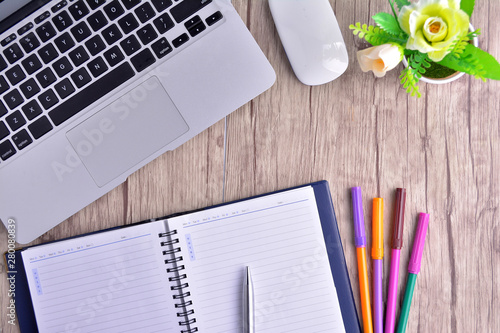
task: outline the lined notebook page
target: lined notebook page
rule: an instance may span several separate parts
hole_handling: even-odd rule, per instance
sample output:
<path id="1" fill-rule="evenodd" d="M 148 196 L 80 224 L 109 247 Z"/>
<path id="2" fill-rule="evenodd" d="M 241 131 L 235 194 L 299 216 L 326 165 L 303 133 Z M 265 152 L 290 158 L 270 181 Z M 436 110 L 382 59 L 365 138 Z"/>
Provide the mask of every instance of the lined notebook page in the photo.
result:
<path id="1" fill-rule="evenodd" d="M 192 294 L 199 332 L 242 332 L 242 295 L 244 274 L 247 264 L 251 269 L 254 287 L 256 331 L 260 333 L 293 332 L 345 332 L 325 246 L 313 189 L 307 187 L 270 196 L 245 201 L 176 218 L 169 220 L 169 228 L 178 230 L 184 258 L 182 264 L 186 266 L 190 290 Z"/>
<path id="2" fill-rule="evenodd" d="M 178 332 L 179 330 L 162 256 L 162 250 L 158 234 L 165 231 L 164 221 L 150 223 L 119 229 L 88 236 L 27 249 L 22 254 L 30 288 L 38 326 L 41 332 Z"/>

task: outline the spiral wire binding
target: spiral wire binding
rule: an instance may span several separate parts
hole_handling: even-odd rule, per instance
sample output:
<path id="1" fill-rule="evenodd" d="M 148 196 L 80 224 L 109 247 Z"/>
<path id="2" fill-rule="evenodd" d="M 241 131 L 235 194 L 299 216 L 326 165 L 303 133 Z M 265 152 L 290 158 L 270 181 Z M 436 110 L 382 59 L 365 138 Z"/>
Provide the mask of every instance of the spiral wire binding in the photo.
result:
<path id="1" fill-rule="evenodd" d="M 182 256 L 176 254 L 180 252 L 182 248 L 178 247 L 179 239 L 175 238 L 177 234 L 177 229 L 163 233 L 159 233 L 159 238 L 165 238 L 168 240 L 160 242 L 160 246 L 168 248 L 162 252 L 168 258 L 164 260 L 165 264 L 172 265 L 165 270 L 168 273 L 173 275 L 169 277 L 169 281 L 176 284 L 170 287 L 172 291 L 178 291 L 178 294 L 173 295 L 174 299 L 180 301 L 174 305 L 181 312 L 177 312 L 176 316 L 183 319 L 178 322 L 180 326 L 184 326 L 187 328 L 180 331 L 182 333 L 191 333 L 198 332 L 198 328 L 193 326 L 196 322 L 196 318 L 191 318 L 194 313 L 194 309 L 190 308 L 194 303 L 190 300 L 186 300 L 187 297 L 191 296 L 190 292 L 186 290 L 190 285 L 182 280 L 187 279 L 187 275 L 182 273 L 185 268 L 185 266 L 179 263 L 183 260 Z"/>

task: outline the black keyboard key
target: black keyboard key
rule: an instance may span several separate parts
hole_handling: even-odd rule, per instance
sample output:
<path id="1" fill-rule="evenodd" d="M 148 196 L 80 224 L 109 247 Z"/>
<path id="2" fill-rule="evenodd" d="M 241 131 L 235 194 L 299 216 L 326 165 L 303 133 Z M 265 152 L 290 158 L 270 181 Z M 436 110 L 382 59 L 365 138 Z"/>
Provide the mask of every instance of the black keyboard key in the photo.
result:
<path id="1" fill-rule="evenodd" d="M 99 35 L 97 35 L 89 39 L 86 43 L 85 41 L 85 45 L 89 51 L 92 56 L 94 56 L 99 53 L 103 51 L 106 47 L 105 43 Z"/>
<path id="2" fill-rule="evenodd" d="M 22 35 L 34 27 L 34 24 L 30 22 L 29 23 L 25 25 L 16 31 L 20 35 Z"/>
<path id="3" fill-rule="evenodd" d="M 78 88 L 82 87 L 91 81 L 91 77 L 86 69 L 82 67 L 74 73 L 70 75 L 73 81 Z"/>
<path id="4" fill-rule="evenodd" d="M 188 30 L 192 28 L 196 25 L 203 21 L 201 19 L 198 15 L 196 15 L 185 22 L 184 25 Z"/>
<path id="5" fill-rule="evenodd" d="M 27 73 L 27 74 L 31 75 L 42 67 L 42 65 L 38 57 L 34 54 L 33 54 L 28 57 L 22 61 L 22 64 Z"/>
<path id="6" fill-rule="evenodd" d="M 69 12 L 73 15 L 74 20 L 78 21 L 89 13 L 89 11 L 87 7 L 82 0 L 79 0 L 68 8 Z"/>
<path id="7" fill-rule="evenodd" d="M 29 99 L 38 93 L 40 90 L 39 86 L 33 78 L 30 78 L 30 79 L 24 82 L 20 85 L 20 89 L 26 99 Z"/>
<path id="8" fill-rule="evenodd" d="M 3 76 L 0 76 L 0 94 L 1 94 L 8 90 L 9 89 L 9 85 Z"/>
<path id="9" fill-rule="evenodd" d="M 41 14 L 33 20 L 37 24 L 39 24 L 45 20 L 50 17 L 50 13 L 49 11 L 45 11 L 45 12 Z"/>
<path id="10" fill-rule="evenodd" d="M 7 66 L 7 64 L 1 55 L 0 56 L 0 71 L 6 68 Z"/>
<path id="11" fill-rule="evenodd" d="M 112 25 L 102 31 L 102 34 L 108 45 L 111 45 L 115 43 L 123 37 L 123 36 L 120 30 L 116 24 L 112 24 Z"/>
<path id="12" fill-rule="evenodd" d="M 158 12 L 162 12 L 163 11 L 172 5 L 172 0 L 152 0 L 152 2 Z"/>
<path id="13" fill-rule="evenodd" d="M 91 31 L 86 23 L 82 21 L 71 29 L 71 32 L 78 43 L 82 41 L 91 35 Z"/>
<path id="14" fill-rule="evenodd" d="M 66 11 L 63 11 L 58 14 L 54 16 L 52 20 L 58 31 L 62 31 L 69 27 L 73 22 L 69 15 Z"/>
<path id="15" fill-rule="evenodd" d="M 0 140 L 1 140 L 8 136 L 10 133 L 9 129 L 7 127 L 4 122 L 0 121 Z"/>
<path id="16" fill-rule="evenodd" d="M 121 18 L 118 22 L 121 28 L 125 34 L 128 34 L 137 28 L 139 25 L 138 21 L 135 18 L 133 14 L 129 13 L 129 14 Z"/>
<path id="17" fill-rule="evenodd" d="M 219 11 L 216 12 L 210 16 L 205 20 L 208 25 L 210 26 L 214 24 L 220 20 L 221 20 L 223 16 L 221 12 Z"/>
<path id="18" fill-rule="evenodd" d="M 120 63 L 120 62 L 124 60 L 124 56 L 118 46 L 114 46 L 109 50 L 104 53 L 104 56 L 110 66 L 113 67 Z"/>
<path id="19" fill-rule="evenodd" d="M 20 39 L 20 43 L 22 47 L 26 53 L 30 53 L 31 52 L 40 46 L 40 42 L 39 41 L 33 32 L 32 32 Z"/>
<path id="20" fill-rule="evenodd" d="M 41 48 L 38 52 L 38 54 L 44 63 L 47 64 L 56 59 L 59 55 L 56 49 L 55 48 L 52 44 L 46 44 L 45 46 Z"/>
<path id="21" fill-rule="evenodd" d="M 188 0 L 180 3 L 171 9 L 170 11 L 176 22 L 179 23 L 196 13 L 196 12 L 212 2 L 212 0 Z"/>
<path id="22" fill-rule="evenodd" d="M 108 67 L 104 61 L 103 57 L 98 57 L 87 64 L 87 67 L 94 77 L 98 77 L 108 70 Z"/>
<path id="23" fill-rule="evenodd" d="M 12 136 L 12 140 L 16 146 L 18 150 L 22 150 L 23 149 L 33 142 L 33 140 L 25 129 L 24 129 Z"/>
<path id="24" fill-rule="evenodd" d="M 113 0 L 113 1 L 104 7 L 104 11 L 110 20 L 112 21 L 114 20 L 123 14 L 124 14 L 124 10 L 123 8 L 117 0 Z"/>
<path id="25" fill-rule="evenodd" d="M 1 46 L 5 46 L 12 42 L 13 41 L 17 38 L 16 34 L 12 34 L 8 36 L 2 40 L 1 40 L 0 44 Z"/>
<path id="26" fill-rule="evenodd" d="M 26 124 L 26 121 L 22 115 L 20 111 L 15 111 L 7 116 L 6 119 L 5 119 L 12 131 L 16 131 L 17 130 Z"/>
<path id="27" fill-rule="evenodd" d="M 172 19 L 171 19 L 167 13 L 164 13 L 156 19 L 153 22 L 156 27 L 161 34 L 162 34 L 169 30 L 175 26 L 175 24 Z"/>
<path id="28" fill-rule="evenodd" d="M 95 9 L 104 4 L 106 0 L 86 0 L 91 9 Z"/>
<path id="29" fill-rule="evenodd" d="M 134 35 L 131 35 L 122 41 L 120 44 L 125 53 L 129 56 L 138 51 L 141 47 L 140 43 Z"/>
<path id="30" fill-rule="evenodd" d="M 49 131 L 53 129 L 53 127 L 49 120 L 46 116 L 43 116 L 28 126 L 28 128 L 31 133 L 35 139 L 38 139 L 49 132 Z"/>
<path id="31" fill-rule="evenodd" d="M 4 54 L 7 60 L 10 64 L 13 64 L 24 56 L 24 54 L 17 43 L 15 43 L 10 46 L 3 51 Z"/>
<path id="32" fill-rule="evenodd" d="M 75 66 L 77 67 L 89 60 L 89 56 L 87 52 L 84 48 L 83 46 L 80 46 L 75 49 L 69 53 L 69 56 Z"/>
<path id="33" fill-rule="evenodd" d="M 8 36 L 7 37 L 0 41 L 0 45 L 2 46 L 6 46 L 12 42 L 17 38 L 17 36 L 16 34 L 12 34 Z"/>
<path id="34" fill-rule="evenodd" d="M 144 45 L 146 45 L 150 43 L 155 40 L 158 36 L 156 32 L 151 24 L 149 24 L 137 30 L 137 34 L 139 38 Z"/>
<path id="35" fill-rule="evenodd" d="M 144 70 L 156 62 L 156 59 L 152 53 L 149 49 L 145 49 L 135 56 L 131 58 L 131 61 L 137 72 L 140 72 Z"/>
<path id="36" fill-rule="evenodd" d="M 15 66 L 11 68 L 5 72 L 6 76 L 10 82 L 13 86 L 20 82 L 26 78 L 26 76 L 22 69 L 20 65 L 15 65 Z"/>
<path id="37" fill-rule="evenodd" d="M 15 108 L 24 102 L 24 100 L 21 95 L 19 91 L 16 89 L 13 90 L 5 95 L 4 97 L 4 101 L 5 101 L 7 105 L 11 110 Z"/>
<path id="38" fill-rule="evenodd" d="M 52 64 L 53 68 L 56 73 L 60 78 L 64 76 L 74 69 L 73 68 L 73 67 L 70 63 L 67 57 L 63 57 Z"/>
<path id="39" fill-rule="evenodd" d="M 42 42 L 45 42 L 52 38 L 56 35 L 56 31 L 50 22 L 46 22 L 46 23 L 36 29 L 36 31 L 38 35 Z"/>
<path id="40" fill-rule="evenodd" d="M 121 1 L 127 9 L 130 9 L 134 7 L 140 3 L 142 1 L 140 0 L 121 0 Z"/>
<path id="41" fill-rule="evenodd" d="M 14 155 L 16 152 L 15 148 L 9 140 L 6 141 L 1 143 L 0 144 L 0 158 L 4 161 L 5 161 Z"/>
<path id="42" fill-rule="evenodd" d="M 87 20 L 93 31 L 97 31 L 101 29 L 105 26 L 106 26 L 108 22 L 106 18 L 102 12 L 98 11 L 89 17 Z"/>
<path id="43" fill-rule="evenodd" d="M 51 84 L 56 81 L 56 77 L 50 68 L 46 68 L 40 72 L 36 75 L 36 77 L 42 88 L 45 88 Z"/>
<path id="44" fill-rule="evenodd" d="M 57 12 L 67 5 L 67 1 L 63 0 L 64 1 L 61 1 L 55 5 L 51 7 L 51 9 L 52 13 L 56 13 Z"/>
<path id="45" fill-rule="evenodd" d="M 43 108 L 46 110 L 50 109 L 53 106 L 59 101 L 57 97 L 52 89 L 49 89 L 38 96 L 38 100 L 39 100 Z"/>
<path id="46" fill-rule="evenodd" d="M 151 19 L 155 16 L 155 12 L 151 5 L 152 4 L 150 4 L 146 2 L 134 11 L 137 16 L 142 23 L 144 23 Z"/>
<path id="47" fill-rule="evenodd" d="M 32 120 L 38 116 L 43 112 L 40 106 L 36 100 L 32 100 L 26 104 L 22 107 L 22 110 L 28 120 Z"/>
<path id="48" fill-rule="evenodd" d="M 121 65 L 98 80 L 94 82 L 86 88 L 57 107 L 48 114 L 56 126 L 60 125 L 84 109 L 127 81 L 135 75 L 133 70 L 129 63 L 126 62 Z"/>
<path id="49" fill-rule="evenodd" d="M 189 36 L 185 33 L 181 35 L 173 40 L 172 41 L 173 46 L 177 48 L 184 44 L 185 43 L 189 40 Z"/>
<path id="50" fill-rule="evenodd" d="M 1 101 L 0 102 L 0 117 L 5 116 L 3 115 L 7 114 L 8 110 L 7 109 Z"/>
<path id="51" fill-rule="evenodd" d="M 65 33 L 55 39 L 54 42 L 58 49 L 59 49 L 60 53 L 63 53 L 69 50 L 75 46 L 75 43 L 73 39 L 68 32 L 65 32 Z"/>
<path id="52" fill-rule="evenodd" d="M 193 26 L 191 26 L 188 30 L 190 35 L 193 37 L 197 36 L 199 34 L 205 30 L 206 30 L 206 28 L 205 24 L 201 21 Z"/>
<path id="53" fill-rule="evenodd" d="M 55 87 L 56 92 L 57 92 L 61 99 L 65 99 L 66 98 L 75 91 L 75 89 L 68 78 L 67 80 L 67 78 L 62 81 L 56 84 Z"/>

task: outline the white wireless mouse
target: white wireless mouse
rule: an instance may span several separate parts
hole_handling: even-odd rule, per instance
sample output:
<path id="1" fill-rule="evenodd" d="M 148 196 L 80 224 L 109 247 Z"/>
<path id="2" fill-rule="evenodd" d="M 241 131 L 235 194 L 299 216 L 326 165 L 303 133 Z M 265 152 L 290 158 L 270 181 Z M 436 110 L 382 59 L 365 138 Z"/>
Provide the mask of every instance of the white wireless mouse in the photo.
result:
<path id="1" fill-rule="evenodd" d="M 286 53 L 295 74 L 300 81 L 306 85 L 319 85 L 332 81 L 344 73 L 348 66 L 348 55 L 344 41 L 333 10 L 328 0 L 269 0 L 269 5 L 277 30 Z"/>

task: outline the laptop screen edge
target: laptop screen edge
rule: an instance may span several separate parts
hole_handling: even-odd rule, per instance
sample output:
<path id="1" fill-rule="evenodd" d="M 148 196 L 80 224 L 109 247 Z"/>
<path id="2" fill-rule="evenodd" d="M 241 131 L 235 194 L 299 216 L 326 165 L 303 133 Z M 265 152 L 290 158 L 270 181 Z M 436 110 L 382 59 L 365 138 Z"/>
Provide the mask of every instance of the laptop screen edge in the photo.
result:
<path id="1" fill-rule="evenodd" d="M 41 7 L 53 0 L 31 0 L 21 8 L 11 14 L 0 21 L 0 34 L 6 31 L 11 27 L 21 21 Z"/>

